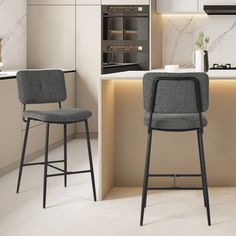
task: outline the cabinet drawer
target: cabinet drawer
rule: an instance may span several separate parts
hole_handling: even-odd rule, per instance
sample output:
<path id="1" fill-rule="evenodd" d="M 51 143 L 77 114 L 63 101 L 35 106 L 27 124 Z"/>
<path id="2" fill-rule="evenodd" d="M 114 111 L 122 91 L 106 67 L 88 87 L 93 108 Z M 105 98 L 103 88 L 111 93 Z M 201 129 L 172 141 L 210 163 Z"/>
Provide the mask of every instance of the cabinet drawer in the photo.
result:
<path id="1" fill-rule="evenodd" d="M 1 95 L 0 104 L 1 113 L 0 134 L 0 169 L 10 164 L 16 162 L 20 158 L 21 142 L 21 122 L 20 118 L 21 112 L 21 106 L 18 100 L 18 97 L 16 81 L 17 80 L 14 79 L 10 80 L 0 80 L 0 97 Z"/>

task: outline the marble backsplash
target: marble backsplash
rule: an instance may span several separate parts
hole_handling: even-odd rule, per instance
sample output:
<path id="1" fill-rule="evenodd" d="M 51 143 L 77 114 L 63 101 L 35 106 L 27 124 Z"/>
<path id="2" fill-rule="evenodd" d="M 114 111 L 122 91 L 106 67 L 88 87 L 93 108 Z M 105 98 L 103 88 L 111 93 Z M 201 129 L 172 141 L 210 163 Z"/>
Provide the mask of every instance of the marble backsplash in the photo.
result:
<path id="1" fill-rule="evenodd" d="M 210 16 L 204 15 L 190 16 L 192 15 L 180 16 L 177 15 L 173 16 L 167 15 L 162 17 L 163 23 L 163 66 L 167 64 L 178 64 L 182 67 L 193 67 L 192 59 L 194 50 L 196 49 L 195 44 L 196 38 L 199 32 L 203 31 L 205 33 L 210 37 L 209 52 L 209 56 L 210 66 L 214 63 L 230 63 L 234 66 L 236 66 L 236 20 L 235 16 Z"/>
<path id="2" fill-rule="evenodd" d="M 3 39 L 2 61 L 4 65 L 2 69 L 7 70 L 11 70 L 23 68 L 26 68 L 26 0 L 0 0 L 0 39 Z"/>

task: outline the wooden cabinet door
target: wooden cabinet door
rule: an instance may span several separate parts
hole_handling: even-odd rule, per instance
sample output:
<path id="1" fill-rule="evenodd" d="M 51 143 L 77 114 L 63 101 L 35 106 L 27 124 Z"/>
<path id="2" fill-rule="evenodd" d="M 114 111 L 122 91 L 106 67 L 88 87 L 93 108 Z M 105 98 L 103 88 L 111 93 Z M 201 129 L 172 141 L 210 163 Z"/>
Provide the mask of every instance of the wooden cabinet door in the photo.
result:
<path id="1" fill-rule="evenodd" d="M 98 126 L 98 92 L 99 76 L 101 73 L 101 6 L 82 6 L 76 6 L 77 15 L 76 30 L 76 68 L 77 72 L 76 83 L 76 106 L 90 110 L 93 114 L 92 118 L 89 120 L 90 130 L 92 132 L 97 132 Z M 81 132 L 85 130 L 83 129 Z"/>
<path id="2" fill-rule="evenodd" d="M 75 69 L 75 6 L 69 6 L 71 5 L 63 6 L 58 5 L 54 6 L 50 6 L 44 5 L 36 6 L 28 6 L 28 30 L 27 34 L 28 40 L 27 44 L 28 64 L 28 68 L 54 68 Z"/>
<path id="3" fill-rule="evenodd" d="M 13 80 L 0 80 L 0 97 L 1 95 L 0 104 L 1 115 L 0 132 L 0 169 L 6 167 L 11 164 L 19 160 L 21 155 L 21 105 L 18 99 L 18 94 L 16 80 L 12 79 Z"/>

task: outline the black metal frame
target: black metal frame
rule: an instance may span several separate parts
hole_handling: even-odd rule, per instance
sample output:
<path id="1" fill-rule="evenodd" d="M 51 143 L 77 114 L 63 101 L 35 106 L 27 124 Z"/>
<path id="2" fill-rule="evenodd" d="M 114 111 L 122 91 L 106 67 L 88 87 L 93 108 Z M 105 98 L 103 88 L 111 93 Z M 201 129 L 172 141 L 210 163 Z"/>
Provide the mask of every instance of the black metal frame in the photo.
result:
<path id="1" fill-rule="evenodd" d="M 21 180 L 22 177 L 23 167 L 26 166 L 44 165 L 44 169 L 43 192 L 43 208 L 46 208 L 46 202 L 47 182 L 47 178 L 49 177 L 64 176 L 64 187 L 67 187 L 67 176 L 69 175 L 87 173 L 91 173 L 92 186 L 94 201 L 97 201 L 94 173 L 93 165 L 91 148 L 88 121 L 87 119 L 79 121 L 73 122 L 55 123 L 57 122 L 46 122 L 45 150 L 45 162 L 24 163 L 27 143 L 30 126 L 30 121 L 36 119 L 26 119 L 23 115 L 23 121 L 26 122 L 26 127 L 23 145 L 20 164 L 19 172 L 18 176 L 16 193 L 19 193 Z M 86 136 L 88 151 L 90 169 L 81 171 L 68 171 L 67 168 L 67 124 L 76 123 L 80 122 L 85 122 Z M 48 160 L 49 142 L 49 132 L 50 124 L 62 124 L 64 127 L 64 160 L 60 160 L 50 161 Z M 48 166 L 61 172 L 56 174 L 48 174 Z M 64 170 L 58 167 L 53 165 L 51 165 L 55 163 L 64 163 Z M 23 111 L 27 110 L 26 109 L 26 105 L 23 106 Z M 61 102 L 59 102 L 59 108 L 62 108 Z"/>
<path id="2" fill-rule="evenodd" d="M 150 190 L 203 190 L 204 206 L 206 207 L 208 224 L 210 227 L 211 223 L 210 210 L 208 190 L 207 177 L 206 170 L 204 149 L 203 140 L 202 106 L 201 94 L 200 83 L 198 79 L 193 77 L 177 77 L 173 78 L 157 77 L 155 80 L 152 95 L 151 112 L 147 131 L 148 131 L 147 143 L 146 156 L 146 160 L 144 172 L 143 188 L 142 197 L 141 209 L 140 226 L 144 225 L 143 224 L 144 216 L 144 212 L 146 207 L 147 201 L 147 191 Z M 199 153 L 200 164 L 201 170 L 201 174 L 149 174 L 150 164 L 151 149 L 152 139 L 152 134 L 153 130 L 166 131 L 179 132 L 192 131 L 197 130 Z M 197 111 L 199 115 L 200 128 L 196 129 L 181 130 L 175 131 L 177 130 L 164 130 L 152 128 L 152 119 L 155 108 L 156 98 L 157 94 L 157 90 L 159 82 L 164 80 L 165 81 L 193 81 L 196 97 L 197 107 Z M 180 177 L 202 177 L 202 187 L 185 188 L 176 186 L 176 179 Z M 174 187 L 148 187 L 148 183 L 149 177 L 174 177 Z"/>

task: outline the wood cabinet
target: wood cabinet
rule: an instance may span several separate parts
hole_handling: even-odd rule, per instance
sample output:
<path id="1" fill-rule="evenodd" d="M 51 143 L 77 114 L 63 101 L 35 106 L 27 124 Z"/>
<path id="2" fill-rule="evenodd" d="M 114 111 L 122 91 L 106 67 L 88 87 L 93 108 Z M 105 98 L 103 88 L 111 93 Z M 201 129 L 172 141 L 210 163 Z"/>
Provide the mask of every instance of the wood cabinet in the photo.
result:
<path id="1" fill-rule="evenodd" d="M 92 132 L 97 132 L 98 127 L 98 123 L 97 119 L 98 115 L 98 92 L 99 76 L 101 73 L 101 6 L 91 6 L 82 5 L 76 7 L 76 16 L 77 14 L 76 23 L 76 68 L 77 72 L 76 83 L 76 105 L 79 107 L 91 110 L 93 114 L 92 118 L 89 120 L 90 130 Z M 84 128 L 80 131 L 84 133 Z"/>
<path id="2" fill-rule="evenodd" d="M 204 11 L 204 5 L 234 5 L 236 4 L 236 0 L 199 0 L 199 11 L 202 12 Z"/>
<path id="3" fill-rule="evenodd" d="M 28 68 L 63 68 L 70 69 L 75 68 L 75 6 L 45 5 L 41 6 L 36 6 L 28 6 L 28 21 L 27 44 Z"/>
<path id="4" fill-rule="evenodd" d="M 15 79 L 10 80 L 0 80 L 0 108 L 1 112 L 0 135 L 0 176 L 1 174 L 1 168 L 6 167 L 11 164 L 15 162 L 20 159 L 21 145 L 21 106 L 18 100 L 17 84 Z"/>
<path id="5" fill-rule="evenodd" d="M 197 13 L 198 11 L 198 0 L 161 0 L 157 0 L 157 12 L 162 13 Z"/>
<path id="6" fill-rule="evenodd" d="M 119 1 L 115 0 L 102 0 L 102 5 L 147 5 L 149 4 L 149 0 L 117 0 Z"/>

